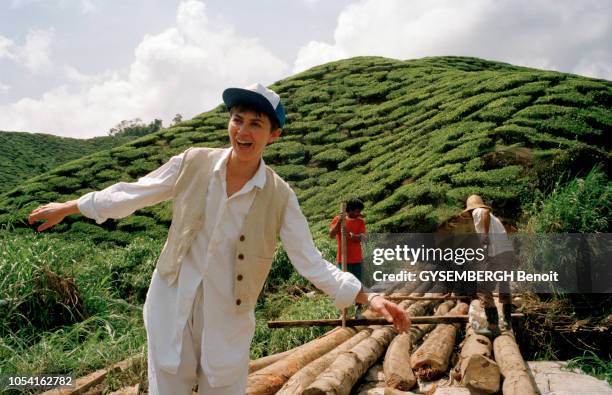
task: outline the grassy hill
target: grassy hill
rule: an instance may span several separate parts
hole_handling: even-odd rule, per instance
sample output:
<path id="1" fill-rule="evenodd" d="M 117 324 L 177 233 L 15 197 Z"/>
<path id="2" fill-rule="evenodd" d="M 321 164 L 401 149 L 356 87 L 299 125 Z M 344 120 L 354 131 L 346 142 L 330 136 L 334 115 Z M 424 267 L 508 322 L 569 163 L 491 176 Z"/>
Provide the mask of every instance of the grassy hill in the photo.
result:
<path id="1" fill-rule="evenodd" d="M 126 137 L 98 137 L 87 139 L 66 138 L 40 133 L 8 132 L 0 131 L 0 193 L 8 191 L 32 177 L 49 171 L 62 164 L 93 153 L 99 151 L 107 150 L 126 143 L 134 138 Z"/>
<path id="2" fill-rule="evenodd" d="M 532 199 L 534 189 L 549 190 L 562 174 L 583 174 L 600 162 L 606 172 L 610 159 L 610 138 L 606 135 L 612 127 L 612 82 L 556 72 L 538 70 L 467 57 L 436 57 L 405 61 L 374 57 L 360 57 L 319 66 L 276 83 L 271 87 L 279 92 L 287 106 L 288 120 L 283 137 L 266 151 L 265 161 L 293 186 L 316 235 L 324 228 L 337 209 L 340 199 L 351 193 L 366 200 L 365 216 L 371 231 L 432 231 L 453 217 L 461 209 L 468 194 L 479 193 L 511 224 L 518 219 L 524 204 Z M 25 227 L 25 215 L 39 203 L 72 199 L 89 191 L 103 188 L 116 182 L 133 180 L 158 167 L 172 156 L 191 146 L 227 147 L 227 112 L 220 106 L 182 123 L 112 149 L 101 151 L 62 165 L 0 196 L 0 223 L 19 229 Z M 70 218 L 53 231 L 125 245 L 139 233 L 162 238 L 172 217 L 169 203 L 140 210 L 132 216 L 98 226 L 84 218 Z"/>

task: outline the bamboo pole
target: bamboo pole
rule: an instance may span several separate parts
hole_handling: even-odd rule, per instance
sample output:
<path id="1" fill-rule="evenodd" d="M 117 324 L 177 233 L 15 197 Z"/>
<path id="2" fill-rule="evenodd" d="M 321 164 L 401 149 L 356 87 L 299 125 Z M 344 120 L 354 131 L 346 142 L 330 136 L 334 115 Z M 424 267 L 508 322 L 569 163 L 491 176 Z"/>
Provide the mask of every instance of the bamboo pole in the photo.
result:
<path id="1" fill-rule="evenodd" d="M 422 296 L 416 296 L 412 294 L 404 294 L 396 292 L 386 295 L 385 294 L 385 298 L 392 301 L 415 300 L 439 300 L 443 301 L 448 300 L 466 300 L 473 299 L 473 296 L 466 295 L 462 296 L 452 295 L 442 295 L 438 296 L 436 295 L 426 296 L 428 295 Z"/>
<path id="2" fill-rule="evenodd" d="M 318 320 L 301 320 L 279 321 L 268 321 L 268 327 L 271 328 L 308 327 L 319 326 L 342 326 L 342 319 L 320 319 Z M 469 319 L 468 315 L 463 314 L 454 316 L 418 316 L 410 317 L 412 324 L 449 324 L 466 323 Z M 380 325 L 392 325 L 383 318 L 365 318 L 361 319 L 346 319 L 346 326 L 350 327 L 357 326 Z M 525 315 L 521 313 L 513 313 L 512 318 L 521 318 Z"/>
<path id="3" fill-rule="evenodd" d="M 342 202 L 340 206 L 340 211 L 341 233 L 341 267 L 343 272 L 347 272 L 347 254 L 346 247 L 347 249 L 346 230 L 346 203 Z M 347 308 L 343 308 L 342 313 L 342 327 L 346 327 L 347 312 Z"/>
<path id="4" fill-rule="evenodd" d="M 392 294 L 390 295 L 386 295 L 385 298 L 392 301 L 399 301 L 410 300 L 417 301 L 426 300 L 437 301 L 456 300 L 469 299 L 469 296 L 414 296 L 408 295 L 404 296 L 396 294 Z"/>

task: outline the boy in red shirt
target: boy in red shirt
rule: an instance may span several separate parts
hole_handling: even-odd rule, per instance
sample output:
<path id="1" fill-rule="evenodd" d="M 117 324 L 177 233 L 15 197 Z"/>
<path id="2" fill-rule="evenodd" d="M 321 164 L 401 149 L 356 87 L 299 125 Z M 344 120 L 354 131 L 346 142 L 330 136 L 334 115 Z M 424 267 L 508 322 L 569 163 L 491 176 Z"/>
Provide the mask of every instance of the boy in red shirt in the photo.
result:
<path id="1" fill-rule="evenodd" d="M 345 223 L 346 223 L 347 271 L 351 273 L 362 282 L 363 260 L 361 242 L 365 236 L 366 229 L 364 220 L 361 215 L 364 205 L 362 201 L 356 198 L 351 198 L 346 201 L 346 212 Z M 332 221 L 330 228 L 329 235 L 331 238 L 336 237 L 337 243 L 337 264 L 341 270 L 341 258 L 342 254 L 341 245 L 341 226 L 340 215 L 336 215 Z M 359 306 L 357 306 L 356 315 L 360 311 Z"/>

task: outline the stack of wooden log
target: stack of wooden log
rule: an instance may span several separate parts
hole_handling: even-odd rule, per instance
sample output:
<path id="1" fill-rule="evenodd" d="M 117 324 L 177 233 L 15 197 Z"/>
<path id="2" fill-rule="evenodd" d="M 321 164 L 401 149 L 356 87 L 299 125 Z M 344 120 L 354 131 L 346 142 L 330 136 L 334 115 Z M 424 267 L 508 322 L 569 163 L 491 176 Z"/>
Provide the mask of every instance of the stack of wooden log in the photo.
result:
<path id="1" fill-rule="evenodd" d="M 507 331 L 493 341 L 474 332 L 470 324 L 450 323 L 429 323 L 413 325 L 408 333 L 398 335 L 390 326 L 377 325 L 350 327 L 338 327 L 321 337 L 290 351 L 256 360 L 251 362 L 247 393 L 252 395 L 271 394 L 291 395 L 298 394 L 361 394 L 365 395 L 426 393 L 431 394 L 492 394 L 501 391 L 505 394 L 537 394 L 538 390 L 521 355 L 512 333 Z M 451 297 L 436 297 L 425 294 L 425 298 L 413 297 L 399 303 L 412 316 L 424 316 L 430 313 L 435 317 L 464 316 L 468 311 L 468 305 Z M 472 302 L 472 309 L 479 309 L 481 305 Z M 366 318 L 372 318 L 371 312 L 366 312 Z"/>

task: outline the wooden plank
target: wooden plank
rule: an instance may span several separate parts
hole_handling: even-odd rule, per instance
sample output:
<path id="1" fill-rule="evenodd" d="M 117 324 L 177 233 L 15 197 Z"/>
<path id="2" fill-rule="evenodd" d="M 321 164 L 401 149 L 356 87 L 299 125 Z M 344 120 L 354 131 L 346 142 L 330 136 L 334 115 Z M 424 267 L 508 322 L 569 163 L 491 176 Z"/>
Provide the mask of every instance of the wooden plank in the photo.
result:
<path id="1" fill-rule="evenodd" d="M 319 326 L 342 326 L 342 319 L 321 319 L 319 320 L 300 320 L 278 321 L 268 321 L 268 327 L 271 328 L 308 327 Z M 455 316 L 416 316 L 410 317 L 412 324 L 447 324 L 464 323 L 468 322 L 468 315 L 459 315 Z M 392 325 L 383 318 L 365 318 L 361 319 L 346 319 L 346 327 L 356 326 L 381 325 Z M 523 314 L 519 313 L 512 314 L 512 318 L 519 318 L 523 317 Z"/>
<path id="2" fill-rule="evenodd" d="M 396 294 L 385 295 L 385 299 L 393 301 L 401 301 L 408 300 L 419 301 L 423 300 L 428 301 L 436 301 L 457 300 L 468 299 L 471 297 L 465 296 L 414 296 L 406 295 L 404 296 Z"/>
<path id="3" fill-rule="evenodd" d="M 109 367 L 98 370 L 75 380 L 75 386 L 71 388 L 53 389 L 45 392 L 41 395 L 76 395 L 85 393 L 89 389 L 105 380 L 106 376 L 110 373 L 118 371 L 122 371 L 130 367 L 138 359 L 143 358 L 143 355 L 139 354 L 128 358 Z"/>

